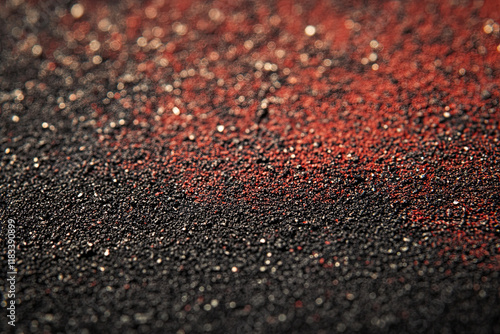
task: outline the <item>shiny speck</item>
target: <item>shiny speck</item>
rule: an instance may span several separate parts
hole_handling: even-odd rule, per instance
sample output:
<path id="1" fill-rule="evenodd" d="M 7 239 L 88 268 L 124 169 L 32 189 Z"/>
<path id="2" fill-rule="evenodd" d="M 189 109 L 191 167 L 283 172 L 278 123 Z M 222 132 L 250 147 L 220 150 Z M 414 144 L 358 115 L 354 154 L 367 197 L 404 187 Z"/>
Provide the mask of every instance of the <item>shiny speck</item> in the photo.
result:
<path id="1" fill-rule="evenodd" d="M 71 9 L 71 13 L 74 18 L 78 19 L 82 17 L 84 13 L 84 6 L 78 3 L 74 5 L 73 5 Z"/>
<path id="2" fill-rule="evenodd" d="M 305 29 L 305 34 L 308 36 L 314 36 L 316 33 L 316 28 L 314 26 L 310 25 L 308 25 Z"/>

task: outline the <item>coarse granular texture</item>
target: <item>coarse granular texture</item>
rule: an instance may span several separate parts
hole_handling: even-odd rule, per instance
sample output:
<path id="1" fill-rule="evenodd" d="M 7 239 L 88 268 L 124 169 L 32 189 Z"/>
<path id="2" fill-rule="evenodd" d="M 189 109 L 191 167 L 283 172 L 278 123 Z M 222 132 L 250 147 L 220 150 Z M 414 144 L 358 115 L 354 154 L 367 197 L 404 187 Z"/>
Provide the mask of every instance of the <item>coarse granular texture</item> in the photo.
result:
<path id="1" fill-rule="evenodd" d="M 17 326 L 9 327 L 4 313 L 0 319 L 0 331 L 22 333 L 336 333 L 500 333 L 500 108 L 500 4 L 497 0 L 397 1 L 133 1 L 8 0 L 0 2 L 0 205 L 2 224 L 2 269 L 7 262 L 6 220 L 16 220 L 17 262 Z M 0 280 L 5 308 L 6 270 L 2 270 Z"/>

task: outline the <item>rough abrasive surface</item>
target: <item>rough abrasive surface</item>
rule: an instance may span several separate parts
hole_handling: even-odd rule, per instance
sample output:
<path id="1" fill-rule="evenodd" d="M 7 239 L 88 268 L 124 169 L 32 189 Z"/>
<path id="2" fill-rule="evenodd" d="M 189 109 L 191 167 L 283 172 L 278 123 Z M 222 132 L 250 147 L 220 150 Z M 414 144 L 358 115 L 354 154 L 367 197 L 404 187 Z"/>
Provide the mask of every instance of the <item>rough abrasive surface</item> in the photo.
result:
<path id="1" fill-rule="evenodd" d="M 84 2 L 55 1 L 48 7 L 41 1 L 6 1 L 0 3 L 0 152 L 0 205 L 2 212 L 2 268 L 8 259 L 3 226 L 9 218 L 17 223 L 17 324 L 11 328 L 2 314 L 0 330 L 21 333 L 161 333 L 238 332 L 289 333 L 380 332 L 403 333 L 500 333 L 500 282 L 500 124 L 500 11 L 496 1 L 252 1 L 218 1 Z M 2 269 L 1 290 L 5 292 L 5 273 Z"/>

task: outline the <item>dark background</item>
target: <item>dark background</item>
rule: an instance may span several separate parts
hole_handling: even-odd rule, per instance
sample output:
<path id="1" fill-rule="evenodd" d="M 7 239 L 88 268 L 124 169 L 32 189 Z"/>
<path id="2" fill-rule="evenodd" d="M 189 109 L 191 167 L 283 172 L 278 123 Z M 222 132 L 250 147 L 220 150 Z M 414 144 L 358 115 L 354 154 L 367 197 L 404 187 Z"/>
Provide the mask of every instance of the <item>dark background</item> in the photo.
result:
<path id="1" fill-rule="evenodd" d="M 2 268 L 7 268 L 5 222 L 13 218 L 17 225 L 17 320 L 15 330 L 0 320 L 1 331 L 23 333 L 90 333 L 287 332 L 500 333 L 499 144 L 500 13 L 496 1 L 380 1 L 242 2 L 224 1 L 82 2 L 83 14 L 71 1 L 5 1 L 0 4 L 0 204 L 2 219 Z M 304 32 L 307 25 L 316 27 L 313 37 Z M 6 275 L 0 277 L 4 292 Z"/>

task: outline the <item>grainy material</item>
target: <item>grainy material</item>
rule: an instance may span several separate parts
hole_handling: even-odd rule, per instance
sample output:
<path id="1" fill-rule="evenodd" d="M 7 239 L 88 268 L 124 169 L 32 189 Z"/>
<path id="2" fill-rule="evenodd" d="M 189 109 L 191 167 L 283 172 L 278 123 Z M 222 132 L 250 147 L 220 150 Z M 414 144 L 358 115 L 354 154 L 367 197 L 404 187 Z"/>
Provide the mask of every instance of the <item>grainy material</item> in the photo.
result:
<path id="1" fill-rule="evenodd" d="M 7 0 L 0 3 L 0 206 L 2 213 L 2 269 L 7 261 L 4 224 L 9 218 L 17 222 L 17 325 L 11 328 L 2 314 L 0 330 L 22 333 L 200 333 L 341 333 L 500 333 L 500 146 L 500 13 L 498 1 L 162 1 L 45 1 Z M 5 292 L 4 269 L 0 281 Z"/>

